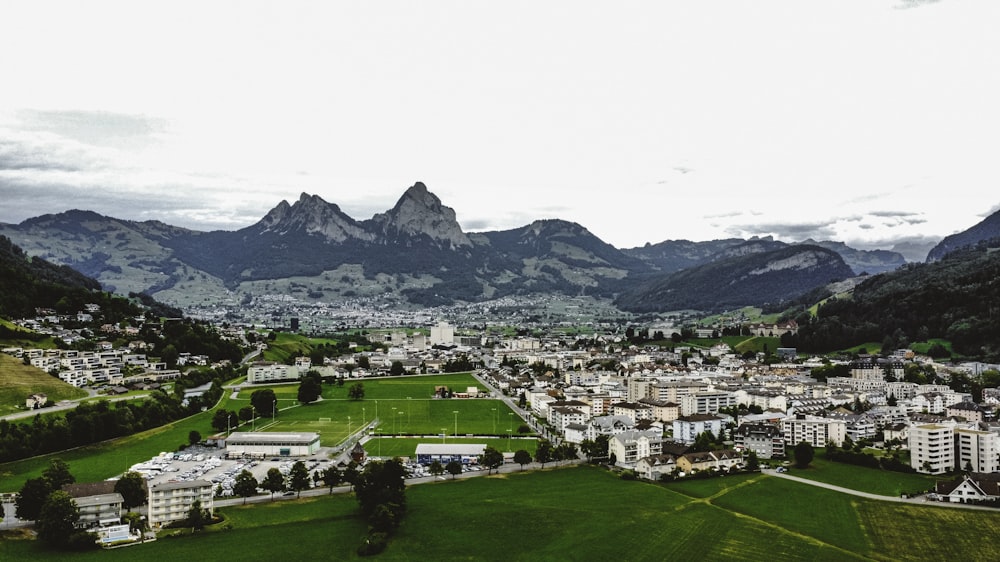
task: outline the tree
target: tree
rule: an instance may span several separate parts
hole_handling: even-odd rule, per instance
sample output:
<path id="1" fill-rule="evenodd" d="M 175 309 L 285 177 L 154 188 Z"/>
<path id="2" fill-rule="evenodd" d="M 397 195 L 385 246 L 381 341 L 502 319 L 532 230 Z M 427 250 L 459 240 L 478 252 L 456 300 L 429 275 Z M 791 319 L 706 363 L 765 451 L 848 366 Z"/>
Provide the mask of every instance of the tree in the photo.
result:
<path id="1" fill-rule="evenodd" d="M 503 458 L 503 454 L 495 448 L 487 446 L 482 454 L 480 455 L 478 460 L 480 465 L 486 466 L 488 469 L 488 474 L 492 474 L 492 470 L 496 469 L 502 465 L 504 460 Z"/>
<path id="2" fill-rule="evenodd" d="M 352 491 L 354 490 L 360 478 L 361 473 L 357 468 L 358 464 L 352 460 L 344 471 L 342 480 L 350 484 Z"/>
<path id="3" fill-rule="evenodd" d="M 48 481 L 53 490 L 61 489 L 63 485 L 75 483 L 76 479 L 70 472 L 68 464 L 60 458 L 53 458 L 50 462 L 50 466 L 42 472 L 42 477 Z"/>
<path id="4" fill-rule="evenodd" d="M 531 464 L 530 463 L 532 459 L 530 453 L 524 449 L 520 449 L 514 453 L 513 461 L 521 466 L 521 470 L 523 471 L 523 467 L 527 464 Z"/>
<path id="5" fill-rule="evenodd" d="M 139 472 L 129 471 L 122 475 L 116 482 L 113 490 L 123 497 L 123 503 L 122 507 L 127 510 L 145 504 L 147 500 L 146 485 L 145 479 Z"/>
<path id="6" fill-rule="evenodd" d="M 249 470 L 242 470 L 236 477 L 233 487 L 233 493 L 245 499 L 242 503 L 246 504 L 246 499 L 256 494 L 259 484 L 257 480 Z"/>
<path id="7" fill-rule="evenodd" d="M 205 511 L 202 507 L 200 500 L 194 500 L 188 512 L 186 523 L 189 526 L 194 530 L 201 530 L 209 520 Z"/>
<path id="8" fill-rule="evenodd" d="M 188 443 L 191 445 L 195 445 L 201 442 L 202 437 L 200 433 L 196 430 L 191 430 L 188 435 Z"/>
<path id="9" fill-rule="evenodd" d="M 272 416 L 274 413 L 276 402 L 275 392 L 271 389 L 260 389 L 252 392 L 250 401 L 258 416 Z"/>
<path id="10" fill-rule="evenodd" d="M 444 473 L 445 469 L 439 460 L 433 460 L 428 469 L 431 474 L 435 476 L 439 476 Z"/>
<path id="11" fill-rule="evenodd" d="M 552 461 L 552 448 L 551 443 L 547 440 L 540 440 L 537 446 L 535 454 L 535 460 L 542 465 L 542 469 L 546 463 Z"/>
<path id="12" fill-rule="evenodd" d="M 224 409 L 215 410 L 211 423 L 212 428 L 216 431 L 219 432 L 225 431 L 237 425 L 238 421 L 236 414 L 234 412 Z"/>
<path id="13" fill-rule="evenodd" d="M 277 468 L 270 468 L 267 472 L 263 481 L 260 486 L 263 489 L 270 492 L 272 502 L 274 493 L 284 491 L 285 489 L 285 482 L 284 477 Z"/>
<path id="14" fill-rule="evenodd" d="M 293 464 L 290 473 L 290 488 L 297 493 L 297 497 L 300 497 L 301 491 L 309 489 L 310 485 L 309 473 L 303 461 L 298 461 Z"/>
<path id="15" fill-rule="evenodd" d="M 461 474 L 463 469 L 462 464 L 458 461 L 453 460 L 449 461 L 445 467 L 445 470 L 450 474 L 451 474 L 453 479 L 459 474 Z"/>
<path id="16" fill-rule="evenodd" d="M 342 480 L 342 475 L 337 466 L 330 464 L 332 465 L 328 467 L 322 472 L 323 481 L 328 488 L 330 494 L 332 494 L 332 490 L 335 486 L 339 485 Z"/>
<path id="17" fill-rule="evenodd" d="M 238 417 L 241 422 L 248 422 L 252 420 L 254 416 L 254 408 L 250 406 L 243 406 L 238 412 Z"/>
<path id="18" fill-rule="evenodd" d="M 360 382 L 352 384 L 348 391 L 348 397 L 352 400 L 363 400 L 365 393 L 364 385 Z"/>
<path id="19" fill-rule="evenodd" d="M 755 451 L 750 451 L 747 457 L 746 461 L 746 469 L 749 471 L 755 472 L 759 470 L 760 466 L 758 457 Z"/>
<path id="20" fill-rule="evenodd" d="M 303 404 L 309 404 L 318 400 L 322 393 L 322 389 L 321 382 L 315 378 L 307 376 L 299 385 L 297 397 L 298 401 Z"/>
<path id="21" fill-rule="evenodd" d="M 401 461 L 395 458 L 390 460 L 369 462 L 361 474 L 355 487 L 355 492 L 363 515 L 375 531 L 389 532 L 399 524 L 406 510 L 405 481 L 406 472 Z"/>
<path id="22" fill-rule="evenodd" d="M 53 490 L 52 486 L 47 479 L 43 477 L 28 479 L 22 487 L 15 500 L 16 512 L 16 518 L 24 520 L 37 520 L 43 506 Z"/>
<path id="23" fill-rule="evenodd" d="M 390 368 L 390 375 L 395 376 L 400 376 L 405 374 L 405 369 L 402 362 L 398 360 L 394 360 L 396 361 L 392 361 Z"/>
<path id="24" fill-rule="evenodd" d="M 814 451 L 812 445 L 805 441 L 802 441 L 796 445 L 794 449 L 794 456 L 797 468 L 804 468 L 808 467 L 814 457 Z"/>
<path id="25" fill-rule="evenodd" d="M 68 545 L 71 537 L 75 532 L 75 526 L 80 517 L 79 510 L 73 498 L 66 492 L 59 490 L 52 492 L 41 508 L 35 524 L 39 540 L 54 546 L 64 547 Z"/>

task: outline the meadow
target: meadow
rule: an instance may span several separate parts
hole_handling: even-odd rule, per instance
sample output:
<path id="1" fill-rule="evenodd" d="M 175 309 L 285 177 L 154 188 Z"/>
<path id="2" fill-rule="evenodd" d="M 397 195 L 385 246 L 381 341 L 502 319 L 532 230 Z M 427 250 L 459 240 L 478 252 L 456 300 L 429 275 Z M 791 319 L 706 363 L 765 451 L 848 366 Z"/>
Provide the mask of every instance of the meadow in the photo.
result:
<path id="1" fill-rule="evenodd" d="M 82 398 L 87 396 L 87 392 L 72 386 L 34 367 L 24 365 L 22 361 L 4 353 L 0 353 L 0 399 L 0 416 L 25 411 L 25 401 L 31 394 L 42 393 L 47 395 L 51 404 L 62 400 Z"/>
<path id="2" fill-rule="evenodd" d="M 898 497 L 902 494 L 913 495 L 933 489 L 939 478 L 930 475 L 898 472 L 855 466 L 850 464 L 827 461 L 820 449 L 808 468 L 800 469 L 793 465 L 789 467 L 789 474 L 795 476 L 856 490 L 875 494 Z"/>
<path id="3" fill-rule="evenodd" d="M 614 474 L 588 465 L 412 485 L 407 491 L 408 516 L 379 560 L 620 560 L 629 561 L 698 559 L 719 560 L 921 560 L 993 560 L 1000 549 L 1000 535 L 992 531 L 1000 524 L 1000 514 L 931 506 L 904 505 L 867 500 L 759 474 L 663 484 L 619 480 Z M 47 551 L 32 541 L 0 540 L 0 560 L 171 559 L 219 559 L 233 556 L 250 561 L 304 558 L 347 560 L 358 558 L 354 551 L 366 532 L 351 493 L 300 500 L 219 508 L 227 521 L 204 532 L 113 551 L 66 555 Z"/>

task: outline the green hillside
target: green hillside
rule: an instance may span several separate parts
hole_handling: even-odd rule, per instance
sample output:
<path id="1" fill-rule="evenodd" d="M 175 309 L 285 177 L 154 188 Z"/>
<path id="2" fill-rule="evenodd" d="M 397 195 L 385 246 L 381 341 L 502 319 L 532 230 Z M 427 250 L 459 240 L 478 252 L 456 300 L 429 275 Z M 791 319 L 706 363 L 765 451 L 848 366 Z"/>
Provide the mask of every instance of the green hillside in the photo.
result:
<path id="1" fill-rule="evenodd" d="M 51 404 L 61 400 L 86 397 L 88 392 L 72 386 L 34 367 L 24 365 L 22 361 L 5 354 L 0 354 L 0 416 L 25 410 L 25 401 L 28 396 L 35 393 L 45 393 L 48 397 Z"/>

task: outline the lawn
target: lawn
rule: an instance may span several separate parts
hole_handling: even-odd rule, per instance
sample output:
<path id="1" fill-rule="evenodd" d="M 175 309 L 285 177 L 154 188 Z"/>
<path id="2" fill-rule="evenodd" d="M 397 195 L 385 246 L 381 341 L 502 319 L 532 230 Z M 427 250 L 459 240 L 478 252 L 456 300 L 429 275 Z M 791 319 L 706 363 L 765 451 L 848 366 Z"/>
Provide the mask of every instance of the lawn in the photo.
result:
<path id="1" fill-rule="evenodd" d="M 827 461 L 822 457 L 823 453 L 820 449 L 807 469 L 798 469 L 793 465 L 789 467 L 789 474 L 795 476 L 870 493 L 898 497 L 902 494 L 914 494 L 932 489 L 939 478 L 928 475 L 897 472 L 868 468 L 850 464 Z"/>
<path id="2" fill-rule="evenodd" d="M 1000 535 L 992 531 L 1000 524 L 1000 513 L 893 504 L 847 497 L 835 492 L 757 474 L 665 485 L 624 481 L 599 468 L 579 466 L 414 485 L 407 489 L 408 516 L 380 560 L 623 560 L 627 561 L 701 559 L 716 560 L 992 560 L 1000 549 Z M 236 556 L 242 560 L 307 559 L 357 560 L 355 550 L 365 532 L 352 495 L 344 494 L 301 500 L 222 508 L 226 523 L 195 536 L 161 539 L 154 543 L 108 552 L 60 555 L 41 549 L 34 541 L 0 540 L 0 560 L 50 559 L 221 559 Z"/>
<path id="3" fill-rule="evenodd" d="M 50 403 L 54 403 L 63 400 L 87 397 L 87 392 L 66 383 L 34 367 L 24 365 L 22 361 L 6 354 L 0 352 L 0 415 L 25 411 L 25 401 L 31 394 L 38 393 L 46 394 Z"/>

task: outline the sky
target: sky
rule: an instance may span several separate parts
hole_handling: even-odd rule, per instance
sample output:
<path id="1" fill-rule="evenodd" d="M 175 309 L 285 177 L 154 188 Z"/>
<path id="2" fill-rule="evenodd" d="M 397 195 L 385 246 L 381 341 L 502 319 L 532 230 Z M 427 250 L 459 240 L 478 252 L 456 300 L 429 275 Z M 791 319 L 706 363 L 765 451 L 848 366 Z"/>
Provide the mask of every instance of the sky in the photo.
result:
<path id="1" fill-rule="evenodd" d="M 7 1 L 0 6 L 0 223 L 15 223 L 44 214 L 82 208 L 121 219 L 154 220 L 198 230 L 236 230 L 257 222 L 283 199 L 293 203 L 304 193 L 318 195 L 359 221 L 390 209 L 408 187 L 419 181 L 451 208 L 465 231 L 507 230 L 544 218 L 574 221 L 613 246 L 625 249 L 666 240 L 772 236 L 782 241 L 837 240 L 862 249 L 889 248 L 899 241 L 932 242 L 977 223 L 1000 208 L 1000 62 L 1000 3 L 995 0 L 569 1 L 187 2 Z"/>

